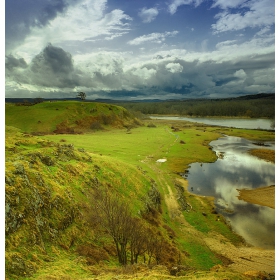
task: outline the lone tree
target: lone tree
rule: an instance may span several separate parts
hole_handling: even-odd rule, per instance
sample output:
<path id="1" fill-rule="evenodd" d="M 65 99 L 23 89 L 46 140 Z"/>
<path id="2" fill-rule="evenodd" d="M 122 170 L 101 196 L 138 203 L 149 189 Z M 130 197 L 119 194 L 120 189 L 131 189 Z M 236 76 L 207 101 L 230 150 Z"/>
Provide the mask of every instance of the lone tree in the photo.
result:
<path id="1" fill-rule="evenodd" d="M 86 96 L 86 93 L 82 92 L 79 92 L 77 96 L 78 97 L 82 100 L 85 100 Z"/>

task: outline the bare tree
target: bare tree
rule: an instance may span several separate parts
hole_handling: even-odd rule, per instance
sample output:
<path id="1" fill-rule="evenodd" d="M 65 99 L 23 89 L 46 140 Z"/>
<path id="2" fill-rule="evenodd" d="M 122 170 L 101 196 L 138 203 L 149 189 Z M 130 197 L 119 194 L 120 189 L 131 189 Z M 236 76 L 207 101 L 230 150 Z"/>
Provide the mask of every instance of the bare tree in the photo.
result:
<path id="1" fill-rule="evenodd" d="M 82 92 L 79 92 L 77 96 L 78 97 L 82 100 L 85 100 L 86 96 L 86 93 Z"/>
<path id="2" fill-rule="evenodd" d="M 141 219 L 137 218 L 134 218 L 133 223 L 133 227 L 130 238 L 130 250 L 131 264 L 137 263 L 138 261 L 138 257 L 146 252 L 147 248 L 147 228 Z"/>
<path id="3" fill-rule="evenodd" d="M 133 219 L 131 215 L 131 212 L 127 204 L 124 203 L 118 196 L 107 193 L 104 193 L 96 202 L 95 213 L 99 223 L 107 232 L 113 239 L 116 247 L 119 263 L 123 265 L 127 265 L 127 246 L 129 242 L 133 228 Z"/>
<path id="4" fill-rule="evenodd" d="M 148 259 L 148 265 L 150 265 L 153 257 L 155 258 L 157 264 L 159 264 L 161 255 L 161 251 L 163 246 L 164 241 L 163 238 L 159 232 L 156 235 L 150 228 L 150 232 L 147 236 L 147 241 L 146 239 L 147 245 L 147 253 L 149 258 Z"/>

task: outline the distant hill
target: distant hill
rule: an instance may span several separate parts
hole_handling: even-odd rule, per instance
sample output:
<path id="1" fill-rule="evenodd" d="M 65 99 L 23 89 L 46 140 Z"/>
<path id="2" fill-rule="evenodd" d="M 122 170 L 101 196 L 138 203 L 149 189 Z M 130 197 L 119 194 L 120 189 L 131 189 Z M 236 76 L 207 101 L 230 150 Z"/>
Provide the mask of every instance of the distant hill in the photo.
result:
<path id="1" fill-rule="evenodd" d="M 269 99 L 275 99 L 275 93 L 258 93 L 260 94 L 247 95 L 235 97 L 221 98 L 195 98 L 173 99 L 168 99 L 164 100 L 160 99 L 141 99 L 130 101 L 121 100 L 105 99 L 100 98 L 96 99 L 86 99 L 81 102 L 93 102 L 114 103 L 123 103 L 130 102 L 128 103 L 141 102 L 149 103 L 154 102 L 172 102 L 198 100 L 202 101 L 203 100 L 207 101 L 208 100 L 217 100 L 215 101 L 224 100 L 247 100 L 264 98 Z M 5 98 L 5 102 L 10 103 L 35 103 L 45 101 L 79 101 L 81 100 L 78 98 L 26 98 L 22 97 L 24 98 Z"/>

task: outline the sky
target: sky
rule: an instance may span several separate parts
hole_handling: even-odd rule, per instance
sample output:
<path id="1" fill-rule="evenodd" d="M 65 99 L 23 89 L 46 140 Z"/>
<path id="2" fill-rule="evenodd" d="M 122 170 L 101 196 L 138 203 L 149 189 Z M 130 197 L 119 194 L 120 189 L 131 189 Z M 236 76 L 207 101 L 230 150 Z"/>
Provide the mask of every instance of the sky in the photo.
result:
<path id="1" fill-rule="evenodd" d="M 275 2 L 270 0 L 131 0 L 6 0 L 5 5 L 5 97 L 46 98 L 73 98 L 81 91 L 85 92 L 88 99 L 113 99 L 130 101 L 144 99 L 224 98 L 261 93 L 275 93 Z"/>

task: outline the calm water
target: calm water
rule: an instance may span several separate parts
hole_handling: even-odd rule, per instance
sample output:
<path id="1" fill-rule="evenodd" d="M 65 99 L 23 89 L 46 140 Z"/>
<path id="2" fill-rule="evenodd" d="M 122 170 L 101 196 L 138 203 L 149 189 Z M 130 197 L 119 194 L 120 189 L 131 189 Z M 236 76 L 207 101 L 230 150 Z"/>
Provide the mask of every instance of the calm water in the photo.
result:
<path id="1" fill-rule="evenodd" d="M 234 231 L 243 237 L 249 243 L 257 247 L 274 249 L 275 245 L 275 210 L 267 207 L 250 204 L 237 198 L 238 194 L 237 189 L 242 189 L 244 188 L 251 189 L 263 186 L 275 185 L 275 165 L 247 154 L 247 150 L 253 148 L 260 148 L 259 146 L 255 146 L 252 142 L 242 138 L 229 136 L 225 136 L 210 143 L 217 155 L 223 155 L 223 158 L 219 158 L 215 163 L 195 163 L 190 165 L 189 172 L 184 175 L 187 179 L 189 183 L 189 191 L 199 195 L 212 196 L 216 198 L 215 202 L 218 212 L 224 215 L 231 225 Z M 274 143 L 268 143 L 269 147 L 264 148 L 276 149 Z"/>
<path id="2" fill-rule="evenodd" d="M 212 125 L 231 127 L 237 128 L 252 129 L 260 129 L 269 130 L 273 129 L 274 130 L 275 129 L 270 126 L 272 125 L 272 121 L 268 119 L 245 119 L 239 118 L 230 119 L 216 118 L 199 118 L 177 117 L 161 117 L 157 116 L 157 117 L 152 116 L 151 118 L 154 119 L 178 120 L 186 120 L 184 121 L 203 123 L 205 124 Z"/>

